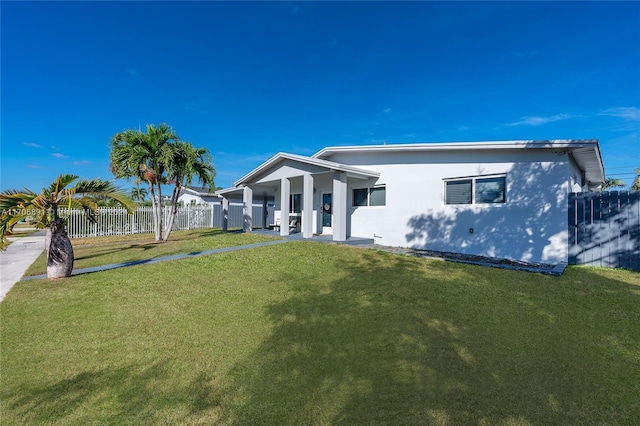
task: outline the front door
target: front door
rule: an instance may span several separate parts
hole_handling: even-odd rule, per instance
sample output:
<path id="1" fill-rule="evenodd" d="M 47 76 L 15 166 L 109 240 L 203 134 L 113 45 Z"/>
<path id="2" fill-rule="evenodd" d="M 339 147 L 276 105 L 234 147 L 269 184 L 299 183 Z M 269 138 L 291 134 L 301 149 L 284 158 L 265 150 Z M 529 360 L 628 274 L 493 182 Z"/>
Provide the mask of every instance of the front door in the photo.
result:
<path id="1" fill-rule="evenodd" d="M 323 193 L 322 196 L 322 234 L 332 234 L 332 193 Z"/>

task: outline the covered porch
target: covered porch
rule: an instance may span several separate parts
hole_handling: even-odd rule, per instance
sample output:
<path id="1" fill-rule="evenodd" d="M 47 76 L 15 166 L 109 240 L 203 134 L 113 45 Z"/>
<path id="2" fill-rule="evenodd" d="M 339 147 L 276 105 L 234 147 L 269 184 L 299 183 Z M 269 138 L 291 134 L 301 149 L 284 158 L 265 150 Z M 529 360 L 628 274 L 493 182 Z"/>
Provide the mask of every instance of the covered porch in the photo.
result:
<path id="1" fill-rule="evenodd" d="M 380 173 L 310 157 L 279 153 L 235 183 L 234 187 L 216 192 L 223 200 L 223 212 L 231 199 L 241 199 L 243 204 L 243 231 L 252 233 L 254 226 L 254 220 L 264 218 L 253 218 L 251 206 L 256 199 L 273 199 L 275 204 L 275 214 L 273 218 L 268 218 L 268 227 L 279 236 L 286 237 L 292 234 L 299 235 L 299 238 L 311 239 L 320 237 L 334 241 L 343 242 L 349 240 L 349 211 L 348 180 L 376 180 Z"/>

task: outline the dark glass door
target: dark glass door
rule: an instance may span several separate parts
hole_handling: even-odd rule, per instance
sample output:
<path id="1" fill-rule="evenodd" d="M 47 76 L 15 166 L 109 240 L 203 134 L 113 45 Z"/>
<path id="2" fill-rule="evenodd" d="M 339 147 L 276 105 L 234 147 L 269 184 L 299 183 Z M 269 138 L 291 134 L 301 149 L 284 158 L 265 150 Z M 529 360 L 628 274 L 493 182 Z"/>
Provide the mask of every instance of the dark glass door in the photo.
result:
<path id="1" fill-rule="evenodd" d="M 322 196 L 322 224 L 323 228 L 332 228 L 332 193 L 323 193 Z"/>

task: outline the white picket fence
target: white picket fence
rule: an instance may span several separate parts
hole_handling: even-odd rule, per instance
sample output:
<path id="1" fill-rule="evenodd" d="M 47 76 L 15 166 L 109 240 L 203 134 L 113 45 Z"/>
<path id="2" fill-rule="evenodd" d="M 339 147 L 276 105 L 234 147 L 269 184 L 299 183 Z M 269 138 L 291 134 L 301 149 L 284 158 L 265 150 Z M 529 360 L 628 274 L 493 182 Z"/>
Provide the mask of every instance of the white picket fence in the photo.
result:
<path id="1" fill-rule="evenodd" d="M 88 221 L 82 210 L 74 209 L 60 209 L 59 213 L 61 217 L 67 218 L 67 231 L 70 238 L 147 233 L 153 233 L 153 216 L 152 207 L 138 207 L 135 212 L 130 214 L 123 208 L 99 208 L 96 217 L 97 223 L 92 223 Z M 172 230 L 185 230 L 201 228 L 209 228 L 214 226 L 214 206 L 188 206 L 178 208 Z M 170 207 L 164 207 L 164 218 L 169 217 Z M 162 225 L 166 228 L 166 222 Z"/>

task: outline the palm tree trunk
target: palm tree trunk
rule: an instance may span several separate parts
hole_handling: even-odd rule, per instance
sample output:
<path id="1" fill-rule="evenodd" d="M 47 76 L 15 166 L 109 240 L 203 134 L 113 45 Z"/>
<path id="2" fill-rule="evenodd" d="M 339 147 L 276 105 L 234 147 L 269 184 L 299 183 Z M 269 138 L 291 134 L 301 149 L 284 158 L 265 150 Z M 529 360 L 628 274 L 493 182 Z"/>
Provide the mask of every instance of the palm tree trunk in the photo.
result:
<path id="1" fill-rule="evenodd" d="M 158 190 L 158 201 L 157 205 L 158 213 L 158 219 L 159 217 L 158 224 L 157 235 L 156 240 L 161 241 L 162 239 L 163 223 L 164 209 L 162 203 L 162 190 L 160 182 L 158 180 L 157 184 Z"/>
<path id="2" fill-rule="evenodd" d="M 154 226 L 155 241 L 160 241 L 161 237 L 161 230 L 160 226 L 161 220 L 159 213 L 158 206 L 159 203 L 156 195 L 154 186 L 152 182 L 149 182 L 149 190 L 152 203 L 153 220 Z"/>
<path id="3" fill-rule="evenodd" d="M 73 248 L 67 233 L 63 219 L 57 219 L 50 224 L 51 234 L 51 239 L 49 247 L 47 263 L 47 275 L 49 279 L 61 278 L 70 276 L 73 269 L 74 257 Z"/>
<path id="4" fill-rule="evenodd" d="M 171 208 L 169 216 L 166 222 L 167 225 L 164 234 L 163 240 L 168 240 L 174 222 L 178 207 L 178 198 L 180 190 L 180 185 L 176 184 L 173 190 L 171 202 Z"/>
<path id="5" fill-rule="evenodd" d="M 52 232 L 50 227 L 48 227 L 46 231 L 45 242 L 45 248 L 47 253 L 47 257 L 48 257 L 51 241 L 52 236 Z"/>

